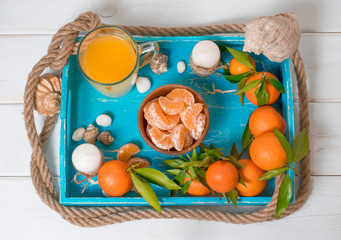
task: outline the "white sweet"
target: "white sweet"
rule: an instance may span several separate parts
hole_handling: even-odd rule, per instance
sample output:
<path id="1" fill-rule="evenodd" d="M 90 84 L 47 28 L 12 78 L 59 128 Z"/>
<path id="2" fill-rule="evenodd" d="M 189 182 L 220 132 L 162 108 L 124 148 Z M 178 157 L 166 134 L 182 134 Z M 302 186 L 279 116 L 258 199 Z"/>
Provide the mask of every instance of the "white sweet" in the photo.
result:
<path id="1" fill-rule="evenodd" d="M 111 117 L 106 114 L 103 114 L 99 115 L 96 119 L 96 121 L 97 125 L 105 127 L 107 127 L 111 125 L 112 121 Z"/>
<path id="2" fill-rule="evenodd" d="M 184 61 L 180 61 L 177 63 L 177 67 L 178 73 L 182 73 L 185 72 L 186 68 L 185 62 Z"/>
<path id="3" fill-rule="evenodd" d="M 136 83 L 137 90 L 141 93 L 145 93 L 146 92 L 150 89 L 151 85 L 151 83 L 149 79 L 145 77 L 138 77 Z"/>
<path id="4" fill-rule="evenodd" d="M 83 140 L 82 139 L 84 134 L 86 130 L 86 129 L 82 127 L 77 129 L 76 129 L 73 134 L 72 136 L 72 140 L 77 141 Z"/>
<path id="5" fill-rule="evenodd" d="M 195 65 L 198 66 L 206 68 L 210 68 L 215 66 L 220 59 L 220 51 L 218 46 L 213 42 L 208 40 L 204 40 L 197 43 L 194 47 L 192 51 L 192 60 Z"/>
<path id="6" fill-rule="evenodd" d="M 78 171 L 85 174 L 96 174 L 101 166 L 104 162 L 104 158 L 102 153 L 101 150 L 94 145 L 89 143 L 85 143 L 80 145 L 73 151 L 72 156 L 72 161 L 73 165 L 77 171 Z"/>

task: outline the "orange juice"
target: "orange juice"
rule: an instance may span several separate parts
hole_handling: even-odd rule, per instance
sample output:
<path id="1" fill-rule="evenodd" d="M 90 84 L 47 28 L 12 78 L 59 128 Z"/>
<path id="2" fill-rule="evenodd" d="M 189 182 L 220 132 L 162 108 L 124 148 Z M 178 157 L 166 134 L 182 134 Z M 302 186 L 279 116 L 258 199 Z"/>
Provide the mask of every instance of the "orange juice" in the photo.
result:
<path id="1" fill-rule="evenodd" d="M 110 35 L 104 35 L 93 40 L 87 47 L 84 53 L 82 61 L 83 70 L 89 77 L 97 82 L 107 84 L 118 82 L 126 78 L 133 70 L 135 66 L 137 59 L 135 51 L 133 47 L 129 42 L 122 38 L 118 36 Z"/>

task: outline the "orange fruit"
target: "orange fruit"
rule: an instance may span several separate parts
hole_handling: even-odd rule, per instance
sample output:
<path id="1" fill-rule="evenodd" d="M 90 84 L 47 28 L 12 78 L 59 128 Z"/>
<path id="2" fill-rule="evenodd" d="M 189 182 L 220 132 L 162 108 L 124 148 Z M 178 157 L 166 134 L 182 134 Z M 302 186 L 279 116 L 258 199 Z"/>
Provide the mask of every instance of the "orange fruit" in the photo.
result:
<path id="1" fill-rule="evenodd" d="M 164 113 L 168 114 L 169 115 L 175 115 L 180 113 L 184 111 L 185 107 L 185 105 L 184 101 L 180 100 L 170 100 L 169 98 L 161 96 L 161 97 L 158 98 L 158 102 L 162 109 Z"/>
<path id="2" fill-rule="evenodd" d="M 176 88 L 172 90 L 166 97 L 171 100 L 180 100 L 184 101 L 185 104 L 189 106 L 195 103 L 195 101 L 194 97 L 192 93 L 186 89 L 180 88 Z"/>
<path id="3" fill-rule="evenodd" d="M 255 110 L 253 112 L 250 116 L 249 123 L 249 128 L 252 134 L 256 137 L 265 132 L 269 132 L 274 131 L 275 126 L 278 130 L 284 134 L 286 129 L 286 123 L 284 119 L 279 112 L 276 111 L 273 107 L 269 106 L 262 106 L 260 107 L 259 107 Z"/>
<path id="4" fill-rule="evenodd" d="M 203 109 L 203 104 L 199 103 L 195 103 L 188 107 L 183 113 L 184 114 L 180 114 L 181 118 L 181 120 L 187 129 L 191 130 L 195 130 L 197 123 L 197 118 L 200 113 Z"/>
<path id="5" fill-rule="evenodd" d="M 172 144 L 171 134 L 163 131 L 159 129 L 156 127 L 152 127 L 149 132 L 151 141 L 159 148 L 161 149 L 168 150 L 172 148 L 173 148 L 173 142 Z"/>
<path id="6" fill-rule="evenodd" d="M 184 147 L 186 138 L 189 133 L 188 129 L 182 124 L 180 124 L 175 127 L 175 129 L 174 127 L 171 133 L 171 138 L 174 148 L 178 151 L 182 151 Z"/>
<path id="7" fill-rule="evenodd" d="M 169 125 L 168 125 L 166 130 L 170 130 L 174 128 L 176 126 L 177 126 L 180 120 L 180 115 L 178 114 L 176 115 L 166 115 L 167 118 L 169 122 Z"/>
<path id="8" fill-rule="evenodd" d="M 266 89 L 267 92 L 269 96 L 269 99 L 267 105 L 271 105 L 271 104 L 275 103 L 278 98 L 280 94 L 280 93 L 275 87 L 270 84 L 268 80 L 265 79 Z M 247 84 L 250 82 L 255 81 L 261 79 L 263 74 L 266 73 L 265 77 L 266 76 L 269 77 L 274 78 L 278 81 L 277 77 L 272 74 L 268 72 L 259 72 L 254 74 L 246 81 L 246 85 Z M 254 88 L 245 92 L 245 95 L 250 102 L 257 106 L 258 106 L 258 101 L 254 93 L 256 89 L 260 87 L 260 84 Z"/>
<path id="9" fill-rule="evenodd" d="M 190 135 L 196 140 L 198 140 L 201 136 L 205 128 L 206 122 L 206 115 L 204 113 L 200 113 L 197 118 L 196 121 L 196 126 L 194 130 L 190 130 Z"/>
<path id="10" fill-rule="evenodd" d="M 145 115 L 145 117 L 147 121 L 150 125 L 158 127 L 158 128 L 163 130 L 167 130 L 169 123 L 169 121 L 165 114 L 164 114 L 160 105 L 156 102 L 152 102 L 149 106 L 148 110 L 146 110 Z"/>
<path id="11" fill-rule="evenodd" d="M 232 75 L 236 75 L 248 72 L 250 69 L 250 68 L 240 63 L 234 58 L 232 58 L 229 65 L 229 70 L 231 74 Z M 255 68 L 255 62 L 253 58 L 251 56 L 250 59 L 252 63 L 252 64 Z"/>
<path id="12" fill-rule="evenodd" d="M 192 137 L 191 137 L 189 133 L 186 137 L 184 145 L 184 149 L 191 147 L 194 141 Z"/>
<path id="13" fill-rule="evenodd" d="M 112 160 L 107 162 L 102 165 L 98 172 L 98 182 L 103 191 L 111 196 L 115 196 L 116 197 L 121 196 L 130 191 L 133 185 L 130 173 L 126 170 L 130 167 L 126 163 L 121 161 Z"/>
<path id="14" fill-rule="evenodd" d="M 117 160 L 125 162 L 127 162 L 131 157 L 132 156 L 136 154 L 140 151 L 140 149 L 137 145 L 132 143 L 130 143 L 123 145 L 118 151 L 117 156 Z"/>
<path id="15" fill-rule="evenodd" d="M 185 178 L 184 183 L 192 179 L 192 181 L 187 191 L 187 193 L 193 196 L 202 196 L 206 195 L 210 193 L 210 191 L 207 187 L 203 185 L 199 182 L 190 178 Z"/>
<path id="16" fill-rule="evenodd" d="M 280 142 L 277 138 L 274 132 L 266 132 L 256 137 L 252 142 L 250 146 L 249 153 L 252 161 L 260 168 L 267 171 L 277 168 L 283 167 L 283 165 L 287 162 L 287 158 L 286 153 L 282 146 Z"/>
<path id="17" fill-rule="evenodd" d="M 226 161 L 220 160 L 215 162 L 209 166 L 206 172 L 206 179 L 208 186 L 214 190 L 215 191 L 220 193 L 224 193 L 229 192 L 234 189 L 238 182 L 238 172 L 236 168 L 230 163 Z"/>
<path id="18" fill-rule="evenodd" d="M 249 196 L 247 197 L 255 196 L 261 193 L 264 189 L 266 185 L 266 180 L 257 181 L 265 172 L 265 171 L 256 166 L 250 159 L 242 159 L 238 161 L 245 167 L 241 169 L 238 169 L 239 174 L 246 186 L 246 187 L 240 183 L 236 184 L 236 188 L 241 196 Z"/>

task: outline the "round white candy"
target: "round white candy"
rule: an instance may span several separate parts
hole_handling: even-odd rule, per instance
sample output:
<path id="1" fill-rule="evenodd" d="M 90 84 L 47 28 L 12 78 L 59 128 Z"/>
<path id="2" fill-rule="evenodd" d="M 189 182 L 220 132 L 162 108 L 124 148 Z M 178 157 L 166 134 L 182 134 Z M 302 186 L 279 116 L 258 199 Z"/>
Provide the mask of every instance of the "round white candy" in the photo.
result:
<path id="1" fill-rule="evenodd" d="M 99 148 L 92 144 L 86 143 L 80 145 L 73 151 L 72 156 L 72 162 L 76 170 L 82 173 L 89 174 L 93 174 L 97 173 L 99 169 L 104 162 L 103 154 L 102 153 Z"/>
<path id="2" fill-rule="evenodd" d="M 96 119 L 96 123 L 100 126 L 107 127 L 111 125 L 112 121 L 111 117 L 105 114 L 103 114 L 99 115 Z"/>
<path id="3" fill-rule="evenodd" d="M 185 72 L 186 68 L 185 62 L 184 61 L 180 61 L 177 63 L 177 67 L 178 73 L 182 73 Z"/>
<path id="4" fill-rule="evenodd" d="M 220 59 L 220 51 L 218 46 L 213 42 L 208 40 L 204 40 L 197 43 L 194 47 L 192 51 L 192 60 L 195 65 L 200 66 L 206 68 L 210 68 L 216 65 L 216 64 Z"/>
<path id="5" fill-rule="evenodd" d="M 73 134 L 72 137 L 72 138 L 74 141 L 78 141 L 82 140 L 84 134 L 86 130 L 86 129 L 82 127 L 77 129 L 76 129 Z"/>
<path id="6" fill-rule="evenodd" d="M 137 90 L 141 93 L 144 93 L 150 89 L 151 85 L 151 83 L 149 79 L 145 77 L 138 77 L 136 83 Z"/>

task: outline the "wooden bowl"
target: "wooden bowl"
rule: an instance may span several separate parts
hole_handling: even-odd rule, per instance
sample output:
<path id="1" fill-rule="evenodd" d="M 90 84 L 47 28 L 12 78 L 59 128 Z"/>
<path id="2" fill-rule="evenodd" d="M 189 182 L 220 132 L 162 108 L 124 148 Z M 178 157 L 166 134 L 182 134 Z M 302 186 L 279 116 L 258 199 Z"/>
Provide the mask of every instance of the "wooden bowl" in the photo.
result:
<path id="1" fill-rule="evenodd" d="M 186 86 L 178 84 L 168 84 L 170 85 L 165 85 L 158 88 L 149 93 L 142 102 L 138 111 L 137 122 L 139 131 L 144 141 L 153 149 L 163 154 L 170 155 L 182 155 L 190 152 L 201 144 L 207 134 L 209 129 L 210 119 L 209 111 L 207 105 L 202 97 L 196 92 L 192 89 Z M 146 104 L 153 99 L 161 96 L 165 96 L 169 93 L 176 88 L 182 88 L 186 89 L 192 93 L 194 97 L 196 103 L 200 103 L 204 104 L 203 107 L 203 112 L 206 116 L 206 125 L 204 130 L 201 136 L 198 140 L 194 140 L 193 145 L 188 148 L 181 150 L 183 151 L 178 151 L 173 148 L 170 150 L 164 150 L 159 148 L 151 141 L 147 135 L 146 131 L 147 123 L 146 119 L 144 118 L 144 114 L 143 109 Z"/>

